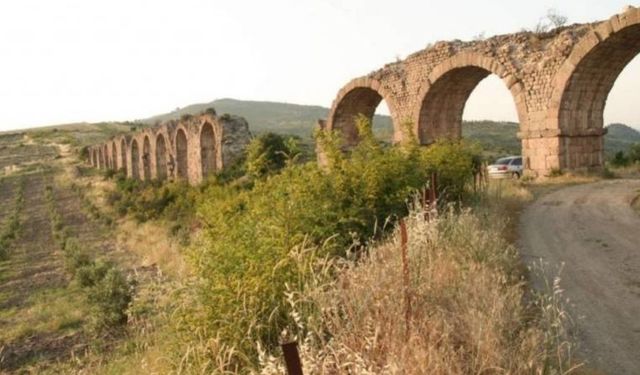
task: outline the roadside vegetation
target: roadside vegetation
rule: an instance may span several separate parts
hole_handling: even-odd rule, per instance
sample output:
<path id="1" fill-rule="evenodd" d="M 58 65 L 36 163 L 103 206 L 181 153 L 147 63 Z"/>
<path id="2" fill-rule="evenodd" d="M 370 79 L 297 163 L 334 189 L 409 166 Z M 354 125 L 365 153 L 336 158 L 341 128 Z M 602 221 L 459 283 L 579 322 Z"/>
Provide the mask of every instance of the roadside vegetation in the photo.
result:
<path id="1" fill-rule="evenodd" d="M 157 371 L 184 373 L 283 373 L 279 344 L 285 340 L 299 340 L 306 372 L 352 373 L 422 372 L 425 357 L 432 373 L 459 373 L 480 372 L 490 368 L 506 372 L 567 373 L 572 351 L 558 292 L 531 296 L 526 286 L 526 271 L 521 267 L 509 233 L 513 233 L 513 217 L 532 196 L 526 188 L 507 182 L 489 190 L 474 191 L 472 177 L 481 149 L 469 143 L 443 142 L 424 149 L 413 143 L 400 147 L 386 147 L 375 140 L 369 122 L 360 118 L 358 125 L 362 141 L 347 155 L 340 153 L 338 139 L 320 139 L 329 155 L 329 167 L 323 170 L 314 163 L 301 163 L 294 142 L 275 135 L 256 137 L 244 163 L 232 172 L 213 178 L 197 188 L 178 183 L 133 182 L 118 174 L 104 177 L 114 181 L 105 201 L 122 219 L 132 218 L 141 224 L 154 223 L 166 227 L 183 245 L 179 255 L 187 258 L 189 273 L 175 277 L 171 301 L 156 311 L 152 333 L 137 334 L 131 341 L 145 343 L 122 358 L 113 358 L 97 371 L 109 372 L 128 364 L 130 374 L 142 370 L 140 363 Z M 421 206 L 413 200 L 429 182 L 432 173 L 437 173 L 440 217 L 425 223 Z M 410 278 L 408 285 L 402 271 L 396 224 L 400 217 L 408 221 Z M 411 292 L 412 314 L 406 331 L 403 290 Z"/>
<path id="2" fill-rule="evenodd" d="M 128 179 L 120 172 L 101 173 L 81 166 L 66 169 L 65 181 L 43 189 L 54 246 L 59 250 L 62 267 L 67 278 L 66 291 L 77 303 L 74 331 L 103 344 L 89 346 L 39 371 L 105 373 L 208 373 L 283 374 L 281 342 L 296 340 L 299 344 L 306 373 L 471 373 L 489 371 L 509 373 L 570 373 L 572 345 L 559 291 L 550 286 L 548 293 L 533 294 L 526 285 L 528 271 L 522 268 L 514 247 L 516 215 L 533 196 L 526 181 L 504 181 L 489 185 L 473 183 L 483 150 L 476 144 L 467 142 L 441 142 L 423 149 L 414 140 L 400 147 L 390 147 L 376 140 L 369 121 L 360 117 L 358 124 L 361 142 L 344 155 L 338 138 L 318 137 L 328 155 L 328 167 L 320 168 L 295 138 L 266 133 L 253 139 L 243 162 L 195 187 L 179 182 L 141 182 Z M 83 237 L 64 218 L 58 197 L 63 186 L 89 220 L 100 224 L 113 243 L 112 249 L 105 253 L 97 241 Z M 425 208 L 418 198 L 437 174 L 438 204 Z M 408 223 L 407 274 L 403 268 L 398 220 Z M 425 221 L 425 209 L 439 213 Z"/>

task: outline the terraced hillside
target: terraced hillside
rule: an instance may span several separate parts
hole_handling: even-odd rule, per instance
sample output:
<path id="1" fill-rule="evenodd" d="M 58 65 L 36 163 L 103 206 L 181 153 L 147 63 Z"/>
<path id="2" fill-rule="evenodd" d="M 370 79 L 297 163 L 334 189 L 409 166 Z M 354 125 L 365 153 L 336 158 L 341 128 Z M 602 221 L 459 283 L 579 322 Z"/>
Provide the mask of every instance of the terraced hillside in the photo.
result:
<path id="1" fill-rule="evenodd" d="M 27 136 L 3 138 L 5 155 L 12 156 L 4 158 L 5 173 L 0 179 L 0 228 L 5 231 L 9 220 L 16 215 L 19 225 L 14 227 L 9 240 L 2 242 L 5 257 L 0 257 L 0 373 L 68 373 L 92 366 L 99 356 L 94 353 L 109 354 L 122 339 L 122 335 L 106 334 L 96 329 L 96 312 L 101 308 L 91 298 L 95 287 L 88 288 L 78 281 L 69 266 L 74 257 L 68 253 L 70 243 L 79 244 L 83 251 L 83 265 L 92 265 L 91 271 L 105 269 L 103 265 L 110 264 L 135 283 L 129 283 L 134 293 L 139 293 L 147 287 L 146 280 L 155 277 L 155 267 L 141 268 L 139 259 L 118 239 L 116 228 L 108 214 L 101 214 L 86 195 L 86 187 L 99 182 L 101 178 L 85 171 L 66 145 L 55 144 L 37 145 Z M 19 140 L 25 143 L 24 147 L 14 143 Z M 14 152 L 25 148 L 33 152 Z"/>

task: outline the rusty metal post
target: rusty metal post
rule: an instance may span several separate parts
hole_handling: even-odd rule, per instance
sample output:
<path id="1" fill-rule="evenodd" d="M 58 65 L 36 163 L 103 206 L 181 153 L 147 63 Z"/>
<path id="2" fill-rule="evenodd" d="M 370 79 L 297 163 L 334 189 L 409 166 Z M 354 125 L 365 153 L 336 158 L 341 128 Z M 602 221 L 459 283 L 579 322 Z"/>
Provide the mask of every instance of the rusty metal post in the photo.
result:
<path id="1" fill-rule="evenodd" d="M 429 209 L 430 205 L 429 198 L 431 194 L 429 188 L 425 187 L 422 192 L 421 201 L 422 205 L 423 215 L 425 221 L 429 221 L 430 220 L 429 213 Z"/>
<path id="2" fill-rule="evenodd" d="M 287 370 L 288 375 L 303 375 L 302 364 L 299 355 L 297 342 L 292 342 L 281 344 L 281 346 L 283 351 L 285 363 Z"/>
<path id="3" fill-rule="evenodd" d="M 410 286 L 410 279 L 408 257 L 408 236 L 407 229 L 405 221 L 401 218 L 399 222 L 400 226 L 401 242 L 402 261 L 403 271 L 403 285 L 404 289 L 405 309 L 405 331 L 408 338 L 409 335 L 410 324 L 411 316 L 411 309 Z"/>

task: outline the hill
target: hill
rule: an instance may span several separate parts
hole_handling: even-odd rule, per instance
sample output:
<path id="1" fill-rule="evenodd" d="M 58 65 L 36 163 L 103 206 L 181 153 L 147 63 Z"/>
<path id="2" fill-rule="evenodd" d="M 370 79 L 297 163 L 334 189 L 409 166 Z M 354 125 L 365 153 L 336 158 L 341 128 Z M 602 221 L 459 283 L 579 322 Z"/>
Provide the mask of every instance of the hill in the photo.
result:
<path id="1" fill-rule="evenodd" d="M 325 107 L 262 101 L 247 101 L 232 99 L 219 99 L 211 102 L 190 105 L 172 112 L 151 117 L 141 121 L 150 124 L 171 119 L 177 119 L 186 114 L 197 114 L 212 106 L 219 114 L 228 113 L 243 116 L 248 122 L 253 133 L 271 132 L 294 135 L 304 138 L 311 138 L 318 119 L 326 119 L 329 109 Z M 374 120 L 374 130 L 380 133 L 384 128 L 391 129 L 391 124 L 389 116 L 377 116 Z"/>
<path id="2" fill-rule="evenodd" d="M 607 157 L 612 157 L 617 151 L 625 151 L 629 149 L 629 147 L 635 143 L 640 143 L 640 131 L 639 131 L 624 124 L 614 123 L 607 126 L 606 128 L 608 132 L 605 138 L 605 150 Z"/>

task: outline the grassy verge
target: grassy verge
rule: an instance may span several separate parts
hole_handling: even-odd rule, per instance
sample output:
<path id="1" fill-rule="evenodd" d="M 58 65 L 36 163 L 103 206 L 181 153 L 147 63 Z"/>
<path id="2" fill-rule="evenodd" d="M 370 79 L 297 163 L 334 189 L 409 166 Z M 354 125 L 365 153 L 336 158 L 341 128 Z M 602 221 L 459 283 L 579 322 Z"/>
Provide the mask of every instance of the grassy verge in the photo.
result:
<path id="1" fill-rule="evenodd" d="M 426 223 L 420 211 L 411 212 L 406 220 L 408 224 L 408 272 L 404 273 L 399 230 L 395 231 L 392 238 L 369 248 L 365 257 L 356 261 L 328 261 L 315 266 L 314 276 L 303 294 L 292 291 L 287 297 L 291 307 L 291 325 L 283 335 L 285 340 L 297 340 L 300 344 L 305 373 L 348 373 L 463 374 L 493 371 L 508 373 L 568 373 L 571 369 L 571 342 L 566 330 L 566 315 L 562 308 L 558 289 L 526 299 L 527 286 L 517 252 L 505 237 L 511 215 L 504 216 L 504 212 L 514 207 L 522 207 L 532 197 L 520 185 L 508 185 L 492 190 L 472 209 L 446 211 L 437 219 Z M 262 352 L 260 374 L 275 374 L 284 372 L 281 359 Z"/>

